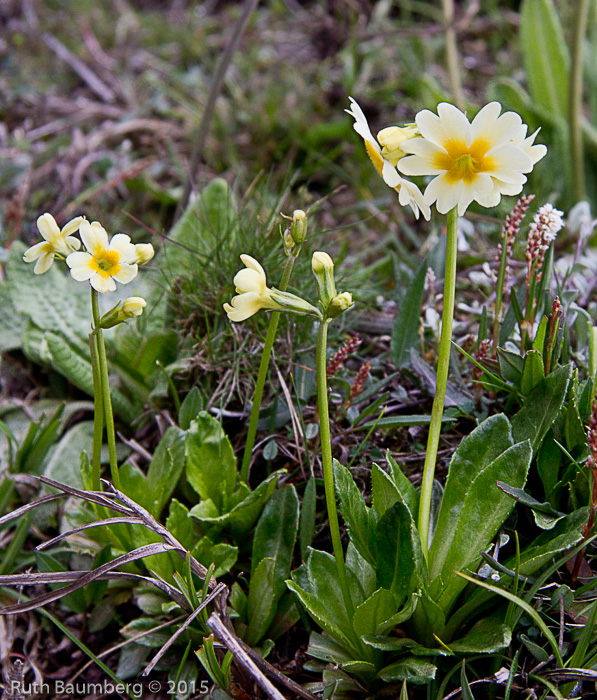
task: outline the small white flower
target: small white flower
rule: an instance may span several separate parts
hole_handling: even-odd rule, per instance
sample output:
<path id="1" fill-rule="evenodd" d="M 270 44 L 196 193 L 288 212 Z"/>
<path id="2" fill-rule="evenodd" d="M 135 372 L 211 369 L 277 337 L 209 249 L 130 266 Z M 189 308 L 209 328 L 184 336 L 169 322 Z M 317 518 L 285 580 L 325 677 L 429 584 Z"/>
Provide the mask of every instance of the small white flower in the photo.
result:
<path id="1" fill-rule="evenodd" d="M 238 295 L 232 298 L 231 304 L 225 303 L 223 307 L 231 321 L 239 322 L 247 319 L 261 309 L 281 309 L 280 305 L 272 299 L 272 290 L 268 288 L 265 272 L 259 262 L 247 254 L 239 256 L 246 267 L 235 275 L 233 282 Z"/>
<path id="2" fill-rule="evenodd" d="M 26 250 L 23 256 L 23 260 L 28 263 L 37 260 L 34 270 L 34 274 L 42 274 L 50 268 L 57 255 L 65 257 L 82 246 L 80 240 L 72 235 L 78 230 L 85 217 L 80 216 L 72 219 L 61 230 L 52 215 L 46 212 L 37 219 L 37 227 L 44 240 Z"/>
<path id="3" fill-rule="evenodd" d="M 78 281 L 84 281 L 88 280 L 93 288 L 102 293 L 116 290 L 116 281 L 125 284 L 133 280 L 138 272 L 136 247 L 130 242 L 130 236 L 121 233 L 114 235 L 110 241 L 107 233 L 98 221 L 94 222 L 83 221 L 80 226 L 80 235 L 88 252 L 79 252 L 71 253 L 66 259 L 73 278 Z"/>
<path id="4" fill-rule="evenodd" d="M 399 155 L 398 151 L 402 149 L 402 145 L 410 136 L 401 133 L 405 138 L 399 138 L 397 133 L 392 130 L 399 127 L 390 127 L 381 131 L 380 134 L 386 143 L 383 149 L 371 133 L 367 120 L 362 110 L 356 101 L 350 96 L 351 110 L 344 110 L 354 118 L 355 122 L 353 126 L 354 130 L 363 138 L 367 152 L 373 164 L 388 186 L 396 190 L 399 195 L 399 201 L 402 206 L 410 206 L 416 218 L 419 218 L 419 210 L 427 221 L 430 217 L 430 209 L 424 200 L 422 193 L 416 185 L 401 177 L 396 169 L 394 161 L 398 162 Z M 402 131 L 408 132 L 408 126 Z"/>
<path id="5" fill-rule="evenodd" d="M 517 113 L 509 112 L 500 115 L 502 105 L 493 101 L 482 108 L 471 123 L 456 106 L 446 103 L 439 103 L 436 114 L 424 109 L 416 115 L 416 122 L 422 137 L 407 140 L 401 147 L 404 152 L 412 154 L 398 161 L 398 168 L 406 175 L 431 175 L 435 176 L 426 188 L 424 196 L 427 205 L 435 203 L 438 211 L 443 215 L 458 205 L 458 213 L 461 217 L 473 200 L 482 206 L 491 207 L 498 205 L 502 194 L 512 195 L 519 193 L 535 163 L 546 154 L 545 146 L 533 145 L 536 133 L 526 139 L 526 127 Z"/>

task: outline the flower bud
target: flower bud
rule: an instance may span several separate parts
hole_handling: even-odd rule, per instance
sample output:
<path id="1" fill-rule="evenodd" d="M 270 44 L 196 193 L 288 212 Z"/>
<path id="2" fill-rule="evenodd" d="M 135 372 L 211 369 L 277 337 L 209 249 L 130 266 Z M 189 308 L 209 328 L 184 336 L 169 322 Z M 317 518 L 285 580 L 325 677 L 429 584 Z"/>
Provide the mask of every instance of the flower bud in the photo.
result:
<path id="1" fill-rule="evenodd" d="M 319 297 L 322 307 L 326 310 L 332 299 L 336 296 L 336 290 L 334 278 L 334 264 L 330 256 L 326 252 L 318 251 L 313 253 L 312 262 L 312 268 L 318 289 Z"/>
<path id="2" fill-rule="evenodd" d="M 337 295 L 332 299 L 327 308 L 326 314 L 327 318 L 335 318 L 354 305 L 352 294 L 348 292 L 344 292 Z"/>
<path id="3" fill-rule="evenodd" d="M 292 222 L 290 229 L 290 233 L 294 242 L 298 245 L 303 243 L 307 234 L 307 214 L 302 210 L 295 210 L 293 213 Z"/>
<path id="4" fill-rule="evenodd" d="M 131 297 L 119 303 L 109 311 L 101 317 L 99 326 L 103 329 L 107 329 L 115 326 L 130 319 L 141 315 L 147 303 L 142 297 Z"/>
<path id="5" fill-rule="evenodd" d="M 152 244 L 136 244 L 135 247 L 136 258 L 134 262 L 139 265 L 145 264 L 151 260 L 154 256 L 155 252 Z"/>
<path id="6" fill-rule="evenodd" d="M 406 154 L 400 148 L 401 144 L 406 140 L 414 137 L 419 134 L 417 125 L 409 125 L 404 127 L 391 126 L 383 129 L 379 132 L 377 137 L 380 144 L 382 146 L 381 155 L 389 161 L 392 165 L 396 166 L 397 162 Z"/>

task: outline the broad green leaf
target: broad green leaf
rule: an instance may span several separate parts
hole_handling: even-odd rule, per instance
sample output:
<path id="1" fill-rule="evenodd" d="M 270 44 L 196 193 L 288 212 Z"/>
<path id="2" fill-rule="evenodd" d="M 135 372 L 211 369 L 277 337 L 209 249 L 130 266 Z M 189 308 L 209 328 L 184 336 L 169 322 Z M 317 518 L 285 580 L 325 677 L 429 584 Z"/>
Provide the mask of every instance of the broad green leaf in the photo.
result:
<path id="1" fill-rule="evenodd" d="M 559 469 L 562 457 L 562 453 L 554 439 L 553 430 L 549 429 L 538 451 L 536 460 L 537 470 L 543 484 L 544 494 L 546 498 L 550 498 L 553 490 L 558 482 Z"/>
<path id="2" fill-rule="evenodd" d="M 216 178 L 204 188 L 199 196 L 192 199 L 185 210 L 172 229 L 168 237 L 174 244 L 166 245 L 163 251 L 165 265 L 170 275 L 189 274 L 191 264 L 198 264 L 202 256 L 210 255 L 231 231 L 232 224 L 236 216 L 236 206 L 226 181 L 220 178 Z M 227 245 L 232 245 L 232 241 L 227 241 Z"/>
<path id="3" fill-rule="evenodd" d="M 253 541 L 251 575 L 251 586 L 256 569 L 264 559 L 269 558 L 274 562 L 273 575 L 274 596 L 276 601 L 286 589 L 284 581 L 289 577 L 293 553 L 298 530 L 299 500 L 293 485 L 287 485 L 274 493 L 264 508 L 256 526 Z"/>
<path id="4" fill-rule="evenodd" d="M 274 617 L 276 609 L 277 598 L 275 582 L 276 581 L 275 562 L 272 558 L 263 558 L 252 572 L 249 591 L 247 612 L 248 628 L 245 637 L 246 644 L 254 646 L 262 639 Z"/>
<path id="5" fill-rule="evenodd" d="M 515 443 L 530 439 L 534 452 L 536 452 L 547 432 L 557 417 L 564 402 L 572 374 L 573 363 L 559 367 L 538 383 L 525 400 L 524 404 L 512 420 L 512 433 Z"/>
<path id="6" fill-rule="evenodd" d="M 537 350 L 531 350 L 526 353 L 524 362 L 524 366 L 521 383 L 521 393 L 526 397 L 544 377 L 545 375 L 542 353 Z"/>
<path id="7" fill-rule="evenodd" d="M 497 352 L 501 375 L 503 379 L 518 386 L 520 383 L 524 364 L 524 360 L 519 354 L 499 348 L 498 348 Z"/>
<path id="8" fill-rule="evenodd" d="M 386 682 L 398 681 L 403 680 L 409 683 L 420 685 L 427 684 L 435 678 L 437 667 L 424 659 L 413 657 L 407 657 L 391 664 L 382 669 L 378 674 L 378 678 Z"/>
<path id="9" fill-rule="evenodd" d="M 393 626 L 390 622 L 389 626 L 385 624 L 396 612 L 396 600 L 393 594 L 389 590 L 380 588 L 371 596 L 355 609 L 353 620 L 353 625 L 355 632 L 358 636 L 382 634 Z"/>
<path id="10" fill-rule="evenodd" d="M 190 517 L 189 510 L 184 504 L 180 503 L 176 498 L 170 500 L 169 513 L 166 522 L 166 528 L 186 549 L 190 550 L 193 546 L 195 539 L 193 523 L 193 519 Z"/>
<path id="11" fill-rule="evenodd" d="M 480 551 L 485 550 L 514 507 L 513 500 L 498 489 L 496 482 L 499 477 L 507 478 L 511 485 L 520 488 L 524 487 L 532 457 L 532 452 L 529 440 L 512 446 L 484 468 L 472 482 L 466 493 L 460 512 L 460 516 L 442 568 L 437 578 L 430 587 L 430 592 L 441 606 L 443 610 L 447 612 L 464 586 L 462 581 L 453 573 L 468 568 L 474 570 L 481 559 Z"/>
<path id="12" fill-rule="evenodd" d="M 93 374 L 90 360 L 83 355 L 61 336 L 53 332 L 46 332 L 44 336 L 52 361 L 53 367 L 62 374 L 75 386 L 93 397 Z M 137 417 L 137 413 L 129 400 L 116 388 L 110 387 L 112 405 L 115 412 L 124 420 L 130 423 Z M 77 347 L 81 347 L 80 339 Z"/>
<path id="13" fill-rule="evenodd" d="M 552 0 L 524 0 L 521 10 L 520 39 L 529 88 L 534 103 L 541 109 L 550 114 L 554 121 L 565 120 L 568 114 L 569 66 L 569 55 L 561 24 Z"/>
<path id="14" fill-rule="evenodd" d="M 233 537 L 240 540 L 244 538 L 257 519 L 264 505 L 270 498 L 276 487 L 278 479 L 283 470 L 271 475 L 265 480 L 260 483 L 254 491 L 250 492 L 228 512 L 221 514 L 211 499 L 206 499 L 190 510 L 191 515 L 200 521 L 206 523 L 229 528 Z M 232 493 L 232 501 L 236 494 Z M 240 489 L 243 493 L 246 489 Z"/>
<path id="15" fill-rule="evenodd" d="M 192 556 L 207 568 L 213 563 L 215 566 L 214 576 L 219 577 L 229 572 L 236 562 L 238 557 L 238 547 L 223 543 L 214 543 L 209 537 L 205 536 L 197 541 L 191 552 Z"/>
<path id="16" fill-rule="evenodd" d="M 306 484 L 301 505 L 299 532 L 299 542 L 301 555 L 301 559 L 305 560 L 307 549 L 311 546 L 315 533 L 316 505 L 316 482 L 315 477 L 310 477 Z"/>
<path id="17" fill-rule="evenodd" d="M 419 324 L 424 294 L 425 280 L 428 267 L 428 263 L 425 259 L 405 291 L 400 308 L 400 312 L 394 325 L 391 338 L 391 354 L 394 364 L 398 369 L 404 362 L 409 360 L 408 351 L 419 343 Z"/>
<path id="18" fill-rule="evenodd" d="M 322 635 L 316 632 L 312 632 L 309 639 L 309 646 L 307 652 L 311 657 L 336 664 L 341 664 L 348 663 L 352 660 L 351 656 L 347 653 L 346 649 L 328 636 Z"/>
<path id="19" fill-rule="evenodd" d="M 354 576 L 359 585 L 359 592 L 357 596 L 353 596 L 353 600 L 357 605 L 372 595 L 377 588 L 377 579 L 375 570 L 358 551 L 352 542 L 349 542 L 346 550 L 345 563 L 346 567 Z"/>
<path id="20" fill-rule="evenodd" d="M 499 651 L 509 646 L 512 638 L 512 633 L 510 628 L 491 619 L 484 619 L 474 625 L 470 632 L 463 638 L 450 642 L 449 646 L 452 651 L 459 653 L 471 654 L 494 653 Z"/>
<path id="21" fill-rule="evenodd" d="M 548 320 L 547 316 L 543 316 L 541 320 L 537 329 L 532 348 L 533 350 L 539 352 L 542 356 L 544 347 L 546 333 Z"/>
<path id="22" fill-rule="evenodd" d="M 152 495 L 147 487 L 145 475 L 139 467 L 130 462 L 124 462 L 119 469 L 119 476 L 123 493 L 129 497 L 134 499 L 137 503 L 150 512 L 152 508 Z"/>
<path id="23" fill-rule="evenodd" d="M 81 452 L 86 451 L 91 455 L 93 436 L 93 423 L 89 421 L 84 421 L 76 424 L 64 434 L 52 452 L 44 470 L 44 476 L 66 484 L 75 488 L 83 488 L 80 470 Z"/>
<path id="24" fill-rule="evenodd" d="M 419 495 L 412 483 L 404 474 L 399 464 L 393 458 L 389 450 L 386 453 L 386 459 L 390 468 L 390 472 L 394 483 L 399 491 L 401 500 L 408 507 L 415 522 L 418 516 L 419 499 Z"/>
<path id="25" fill-rule="evenodd" d="M 182 402 L 179 412 L 179 417 L 178 421 L 181 429 L 187 430 L 191 427 L 191 422 L 195 420 L 200 412 L 205 408 L 205 402 L 200 390 L 197 386 L 194 386 Z"/>
<path id="26" fill-rule="evenodd" d="M 58 265 L 53 265 L 44 275 L 34 275 L 33 266 L 24 262 L 21 258 L 25 248 L 20 241 L 14 241 L 7 265 L 7 278 L 14 307 L 33 322 L 38 328 L 56 333 L 65 338 L 75 347 L 88 354 L 88 335 L 91 329 L 91 310 L 89 298 L 89 285 L 74 281 L 67 273 L 62 271 Z"/>
<path id="27" fill-rule="evenodd" d="M 150 511 L 154 517 L 159 517 L 160 513 L 176 487 L 185 465 L 185 432 L 171 425 L 166 431 L 155 451 L 147 472 L 146 484 L 152 498 L 152 507 Z"/>
<path id="28" fill-rule="evenodd" d="M 397 502 L 386 511 L 379 521 L 376 534 L 377 544 L 377 575 L 379 584 L 394 594 L 398 600 L 402 600 L 422 586 L 426 578 L 425 564 L 420 547 L 419 536 L 409 511 L 405 504 Z"/>
<path id="29" fill-rule="evenodd" d="M 403 502 L 400 492 L 390 476 L 384 470 L 374 463 L 371 468 L 371 479 L 372 503 L 375 514 L 380 518 L 395 502 Z"/>
<path id="30" fill-rule="evenodd" d="M 354 481 L 349 469 L 334 460 L 334 469 L 336 490 L 339 501 L 339 509 L 345 522 L 351 540 L 359 552 L 371 565 L 375 567 L 375 537 L 376 517 L 372 510 L 367 507 L 363 496 Z"/>
<path id="31" fill-rule="evenodd" d="M 485 420 L 462 441 L 451 460 L 442 503 L 438 517 L 435 536 L 429 551 L 430 579 L 436 578 L 444 567 L 453 538 L 459 524 L 461 512 L 467 495 L 474 481 L 503 453 L 513 445 L 509 421 L 502 413 Z"/>
<path id="32" fill-rule="evenodd" d="M 0 283 L 0 351 L 2 352 L 20 349 L 22 345 L 21 339 L 27 320 L 27 316 L 16 309 L 13 303 L 11 294 L 8 282 L 5 280 Z"/>
<path id="33" fill-rule="evenodd" d="M 221 514 L 225 513 L 228 506 L 228 500 L 235 487 L 237 475 L 236 459 L 230 442 L 223 430 L 220 423 L 206 412 L 201 412 L 192 424 L 190 429 L 186 434 L 186 475 L 189 482 L 202 499 L 210 499 L 218 508 Z"/>

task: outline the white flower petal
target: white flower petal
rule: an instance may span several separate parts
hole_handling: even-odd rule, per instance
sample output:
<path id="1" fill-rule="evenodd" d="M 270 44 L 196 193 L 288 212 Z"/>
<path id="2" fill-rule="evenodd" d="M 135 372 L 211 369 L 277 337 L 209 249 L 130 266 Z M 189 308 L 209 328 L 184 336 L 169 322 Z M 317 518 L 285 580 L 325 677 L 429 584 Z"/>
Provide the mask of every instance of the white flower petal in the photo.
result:
<path id="1" fill-rule="evenodd" d="M 249 292 L 233 297 L 231 304 L 225 306 L 229 319 L 235 321 L 242 321 L 250 317 L 262 308 L 259 295 Z M 226 306 L 232 309 L 231 313 Z"/>
<path id="2" fill-rule="evenodd" d="M 95 255 L 103 250 L 107 250 L 109 245 L 108 234 L 98 221 L 96 221 L 91 223 L 86 220 L 83 220 L 80 225 L 79 232 L 86 248 L 91 254 Z"/>
<path id="3" fill-rule="evenodd" d="M 464 113 L 454 106 L 447 103 L 440 103 L 437 108 L 439 116 L 434 114 L 428 110 L 424 110 L 416 115 L 415 119 L 420 132 L 423 137 L 439 146 L 443 146 L 446 141 L 451 141 L 455 140 L 464 142 L 470 145 L 470 125 Z"/>
<path id="4" fill-rule="evenodd" d="M 37 219 L 37 226 L 40 233 L 46 241 L 53 242 L 60 237 L 60 230 L 53 216 L 49 213 L 45 213 Z"/>
<path id="5" fill-rule="evenodd" d="M 91 286 L 99 292 L 104 293 L 116 290 L 116 283 L 112 277 L 105 278 L 99 274 L 96 274 L 90 278 Z"/>
<path id="6" fill-rule="evenodd" d="M 69 221 L 61 230 L 61 234 L 63 237 L 70 236 L 77 231 L 78 231 L 81 223 L 85 218 L 81 216 L 78 216 Z"/>
<path id="7" fill-rule="evenodd" d="M 400 186 L 402 179 L 392 164 L 384 159 L 383 163 L 382 176 L 386 184 L 394 188 Z"/>
<path id="8" fill-rule="evenodd" d="M 473 120 L 471 127 L 472 137 L 473 141 L 480 139 L 484 140 L 493 147 L 505 144 L 512 139 L 513 134 L 517 134 L 522 126 L 522 121 L 519 115 L 514 112 L 507 112 L 500 116 L 501 106 L 499 102 L 493 102 L 484 106 Z"/>
<path id="9" fill-rule="evenodd" d="M 34 245 L 27 249 L 23 255 L 23 260 L 28 263 L 32 262 L 36 260 L 42 255 L 51 252 L 51 244 L 49 244 L 45 240 Z"/>
<path id="10" fill-rule="evenodd" d="M 69 249 L 69 253 L 72 250 L 79 250 L 81 246 L 81 241 L 77 238 L 73 236 L 66 236 L 64 240 Z"/>
<path id="11" fill-rule="evenodd" d="M 136 259 L 136 253 L 135 246 L 132 244 L 129 236 L 125 234 L 120 233 L 114 235 L 110 241 L 109 246 L 109 250 L 118 252 L 119 256 L 119 263 L 126 263 L 131 262 Z"/>
<path id="12" fill-rule="evenodd" d="M 133 280 L 136 276 L 138 272 L 138 266 L 135 264 L 131 265 L 127 264 L 122 264 L 120 270 L 116 274 L 112 275 L 114 279 L 122 284 L 126 284 Z"/>
<path id="13" fill-rule="evenodd" d="M 266 285 L 264 278 L 256 270 L 247 268 L 238 272 L 235 276 L 233 282 L 236 289 L 239 294 L 250 292 L 260 295 L 264 292 Z"/>
<path id="14" fill-rule="evenodd" d="M 89 253 L 83 252 L 76 252 L 71 254 L 66 258 L 66 262 L 70 269 L 73 278 L 78 281 L 86 281 L 96 274 L 96 270 L 91 265 L 92 257 Z"/>
<path id="15" fill-rule="evenodd" d="M 431 175 L 445 172 L 445 170 L 437 166 L 436 161 L 436 156 L 447 153 L 445 151 L 434 144 L 423 139 L 412 139 L 412 141 L 418 141 L 423 143 L 414 144 L 415 154 L 403 157 L 398 163 L 398 168 L 402 173 L 410 176 Z"/>
<path id="16" fill-rule="evenodd" d="M 51 253 L 44 252 L 38 259 L 34 268 L 34 274 L 42 274 L 46 272 L 51 266 L 54 260 L 54 255 Z"/>
<path id="17" fill-rule="evenodd" d="M 262 276 L 265 282 L 266 278 L 265 271 L 258 261 L 251 256 L 246 254 L 241 254 L 240 258 L 244 265 L 248 268 L 254 270 Z"/>

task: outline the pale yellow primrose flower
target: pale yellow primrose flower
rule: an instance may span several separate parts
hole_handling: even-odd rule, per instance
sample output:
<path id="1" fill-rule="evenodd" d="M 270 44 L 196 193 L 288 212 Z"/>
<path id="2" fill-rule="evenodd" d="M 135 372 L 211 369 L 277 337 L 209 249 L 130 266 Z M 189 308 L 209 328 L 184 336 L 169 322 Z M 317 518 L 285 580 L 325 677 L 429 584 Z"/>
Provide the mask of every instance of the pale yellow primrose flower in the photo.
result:
<path id="1" fill-rule="evenodd" d="M 125 284 L 133 280 L 138 272 L 136 247 L 130 241 L 130 236 L 121 233 L 114 235 L 110 242 L 107 233 L 98 221 L 94 222 L 82 221 L 79 231 L 87 252 L 79 252 L 71 253 L 66 259 L 67 264 L 71 269 L 71 276 L 78 281 L 84 281 L 88 280 L 93 288 L 102 293 L 116 290 L 116 281 Z"/>
<path id="2" fill-rule="evenodd" d="M 398 167 L 405 175 L 436 175 L 425 190 L 424 197 L 428 205 L 435 203 L 438 211 L 444 215 L 457 205 L 461 217 L 473 200 L 482 206 L 491 207 L 498 205 L 502 194 L 514 195 L 520 193 L 527 179 L 524 173 L 530 172 L 537 161 L 545 155 L 546 147 L 533 144 L 536 133 L 526 139 L 526 128 L 519 115 L 513 112 L 506 112 L 500 116 L 501 106 L 497 101 L 484 106 L 470 124 L 463 112 L 449 103 L 438 104 L 438 116 L 427 109 L 417 113 L 416 122 L 422 137 L 407 140 L 401 146 L 403 151 L 410 154 L 398 161 Z"/>
<path id="3" fill-rule="evenodd" d="M 135 262 L 139 265 L 143 265 L 150 261 L 154 256 L 155 252 L 152 244 L 135 244 L 134 246 L 136 255 Z"/>
<path id="4" fill-rule="evenodd" d="M 23 260 L 28 263 L 37 260 L 34 270 L 34 274 L 43 274 L 50 268 L 56 255 L 67 256 L 75 250 L 79 249 L 81 245 L 79 239 L 71 235 L 77 231 L 84 218 L 80 216 L 72 219 L 61 230 L 52 215 L 46 212 L 37 219 L 37 227 L 44 240 L 26 250 L 23 256 Z"/>
<path id="5" fill-rule="evenodd" d="M 402 145 L 409 137 L 411 127 L 406 127 L 401 130 L 397 127 L 390 127 L 379 132 L 384 141 L 383 149 L 371 133 L 367 120 L 362 110 L 356 101 L 350 96 L 351 110 L 344 110 L 353 117 L 355 121 L 353 128 L 364 140 L 367 152 L 374 166 L 387 184 L 398 192 L 400 205 L 410 206 L 416 218 L 419 218 L 419 210 L 427 221 L 430 217 L 430 208 L 425 201 L 421 192 L 415 184 L 401 177 L 395 166 L 403 152 Z"/>
<path id="6" fill-rule="evenodd" d="M 247 254 L 239 256 L 246 267 L 235 275 L 233 282 L 239 296 L 232 297 L 231 304 L 225 303 L 223 307 L 231 321 L 239 322 L 247 319 L 261 309 L 282 309 L 280 305 L 272 299 L 272 290 L 267 287 L 267 281 L 265 273 L 259 262 Z"/>
<path id="7" fill-rule="evenodd" d="M 140 297 L 130 297 L 120 302 L 109 311 L 102 316 L 100 320 L 100 327 L 106 329 L 113 327 L 130 319 L 141 315 L 147 304 L 146 300 Z"/>

